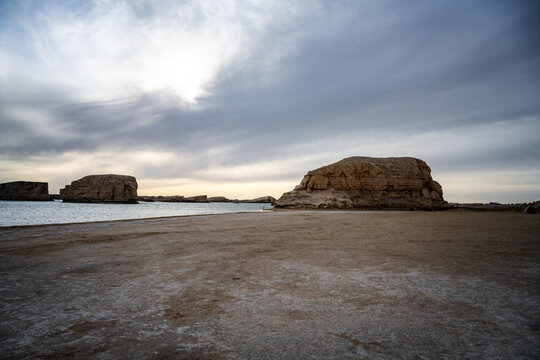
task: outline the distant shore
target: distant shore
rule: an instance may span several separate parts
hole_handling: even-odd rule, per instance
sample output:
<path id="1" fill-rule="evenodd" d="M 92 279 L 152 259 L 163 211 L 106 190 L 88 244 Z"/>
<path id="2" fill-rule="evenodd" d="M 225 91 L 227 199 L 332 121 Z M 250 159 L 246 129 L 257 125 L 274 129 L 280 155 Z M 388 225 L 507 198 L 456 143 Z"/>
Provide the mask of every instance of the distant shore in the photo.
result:
<path id="1" fill-rule="evenodd" d="M 5 331 L 0 339 L 0 357 L 60 358 L 64 357 L 109 358 L 315 358 L 328 359 L 428 357 L 483 358 L 534 358 L 539 352 L 540 336 L 537 332 L 540 272 L 540 217 L 510 212 L 474 212 L 466 211 L 424 212 L 292 211 L 282 210 L 252 213 L 179 217 L 0 229 L 0 325 Z"/>

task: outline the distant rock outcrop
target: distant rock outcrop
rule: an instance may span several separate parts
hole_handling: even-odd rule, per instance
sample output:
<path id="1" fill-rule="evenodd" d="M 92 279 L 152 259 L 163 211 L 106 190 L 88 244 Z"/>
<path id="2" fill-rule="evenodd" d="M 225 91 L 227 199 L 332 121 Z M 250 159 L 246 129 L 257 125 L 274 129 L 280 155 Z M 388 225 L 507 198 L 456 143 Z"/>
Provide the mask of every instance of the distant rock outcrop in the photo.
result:
<path id="1" fill-rule="evenodd" d="M 273 204 L 275 202 L 275 198 L 268 196 L 261 197 L 254 199 L 243 200 L 233 199 L 229 199 L 223 196 L 206 197 L 208 195 L 200 195 L 196 196 L 186 197 L 179 195 L 172 196 L 139 196 L 138 199 L 139 201 L 152 202 L 158 201 L 159 202 L 179 202 L 202 203 L 216 202 L 227 203 L 269 203 Z"/>
<path id="2" fill-rule="evenodd" d="M 298 186 L 293 190 L 283 194 L 281 198 L 276 201 L 275 206 L 279 208 L 335 208 L 344 209 L 348 208 L 369 209 L 421 209 L 430 210 L 447 208 L 448 204 L 444 200 L 441 186 L 431 178 L 431 169 L 425 162 L 419 159 L 409 157 L 389 158 L 349 157 L 333 164 L 308 172 Z"/>
<path id="3" fill-rule="evenodd" d="M 197 196 L 185 197 L 184 200 L 184 202 L 203 203 L 207 203 L 209 202 L 207 196 L 208 195 L 199 195 Z"/>
<path id="4" fill-rule="evenodd" d="M 165 202 L 184 202 L 185 199 L 184 196 L 175 195 L 173 196 L 160 196 L 158 199 L 158 201 Z"/>
<path id="5" fill-rule="evenodd" d="M 229 199 L 223 196 L 215 196 L 213 197 L 209 197 L 208 200 L 210 202 L 215 202 L 230 203 L 232 202 L 237 203 L 240 201 L 236 199 Z"/>
<path id="6" fill-rule="evenodd" d="M 454 209 L 459 210 L 484 211 L 496 212 L 497 211 L 508 211 L 523 212 L 527 214 L 534 213 L 540 213 L 540 200 L 535 202 L 523 203 L 498 203 L 494 202 L 486 203 L 450 203 L 449 206 Z"/>
<path id="7" fill-rule="evenodd" d="M 48 183 L 43 182 L 17 181 L 0 184 L 0 200 L 11 200 L 34 201 L 47 201 L 51 200 L 48 191 Z"/>
<path id="8" fill-rule="evenodd" d="M 152 202 L 177 202 L 198 203 L 206 203 L 210 202 L 206 195 L 200 195 L 196 196 L 186 197 L 179 195 L 175 195 L 171 196 L 139 196 L 138 199 L 139 201 Z"/>
<path id="9" fill-rule="evenodd" d="M 189 197 L 179 196 L 180 195 L 176 195 L 172 196 L 161 196 L 155 199 L 156 201 L 167 202 L 179 202 L 198 203 L 205 203 L 209 202 L 206 195 L 201 195 Z"/>
<path id="10" fill-rule="evenodd" d="M 106 175 L 89 175 L 73 182 L 60 191 L 60 197 L 65 202 L 73 202 L 96 203 L 106 202 L 123 203 L 137 203 L 137 183 L 134 176 L 108 174 Z"/>
<path id="11" fill-rule="evenodd" d="M 274 197 L 270 196 L 265 196 L 261 197 L 249 200 L 242 200 L 239 202 L 246 203 L 266 203 L 275 204 L 273 203 L 277 200 Z"/>

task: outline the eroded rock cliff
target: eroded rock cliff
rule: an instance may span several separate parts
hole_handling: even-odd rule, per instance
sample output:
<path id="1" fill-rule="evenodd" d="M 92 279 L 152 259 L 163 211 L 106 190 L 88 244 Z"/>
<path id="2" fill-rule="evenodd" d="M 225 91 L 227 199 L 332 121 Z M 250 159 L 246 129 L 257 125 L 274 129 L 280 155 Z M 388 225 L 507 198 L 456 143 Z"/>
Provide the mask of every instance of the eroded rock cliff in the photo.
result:
<path id="1" fill-rule="evenodd" d="M 89 175 L 73 182 L 60 191 L 60 197 L 65 202 L 89 202 L 91 203 L 98 202 L 137 203 L 137 183 L 134 176 L 108 174 L 106 175 Z"/>
<path id="2" fill-rule="evenodd" d="M 430 167 L 422 160 L 409 157 L 380 158 L 362 157 L 357 156 L 346 158 L 333 164 L 308 172 L 298 186 L 293 190 L 284 194 L 276 202 L 276 208 L 327 208 L 392 209 L 442 209 L 447 207 L 440 184 L 432 179 Z"/>
<path id="3" fill-rule="evenodd" d="M 0 200 L 13 200 L 36 201 L 46 201 L 51 200 L 48 191 L 48 183 L 43 182 L 17 181 L 0 184 Z"/>

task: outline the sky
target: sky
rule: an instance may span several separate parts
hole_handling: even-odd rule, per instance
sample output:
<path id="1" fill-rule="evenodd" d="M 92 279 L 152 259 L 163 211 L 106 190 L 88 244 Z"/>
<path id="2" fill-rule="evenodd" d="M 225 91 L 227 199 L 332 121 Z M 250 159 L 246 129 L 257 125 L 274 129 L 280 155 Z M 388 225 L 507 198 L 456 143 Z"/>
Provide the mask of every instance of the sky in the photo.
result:
<path id="1" fill-rule="evenodd" d="M 136 176 L 140 195 L 220 195 L 238 199 L 270 195 L 277 197 L 295 187 L 307 171 L 353 156 L 411 156 L 426 160 L 449 202 L 525 202 L 540 199 L 540 2 L 531 0 L 454 0 L 288 1 L 254 0 L 193 1 L 149 0 L 115 1 L 111 0 L 58 1 L 0 0 L 0 181 L 48 181 L 50 194 L 86 174 L 126 174 Z"/>

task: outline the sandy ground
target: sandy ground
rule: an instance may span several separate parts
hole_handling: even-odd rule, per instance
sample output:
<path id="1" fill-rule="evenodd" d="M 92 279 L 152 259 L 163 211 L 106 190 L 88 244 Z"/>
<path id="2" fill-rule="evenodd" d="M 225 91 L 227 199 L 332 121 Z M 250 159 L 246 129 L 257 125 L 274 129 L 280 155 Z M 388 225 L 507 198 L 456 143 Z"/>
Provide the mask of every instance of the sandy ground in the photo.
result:
<path id="1" fill-rule="evenodd" d="M 0 358 L 183 359 L 441 359 L 470 358 L 497 359 L 540 358 L 540 215 L 452 211 L 442 212 L 346 212 L 278 211 L 271 212 L 0 229 Z"/>

